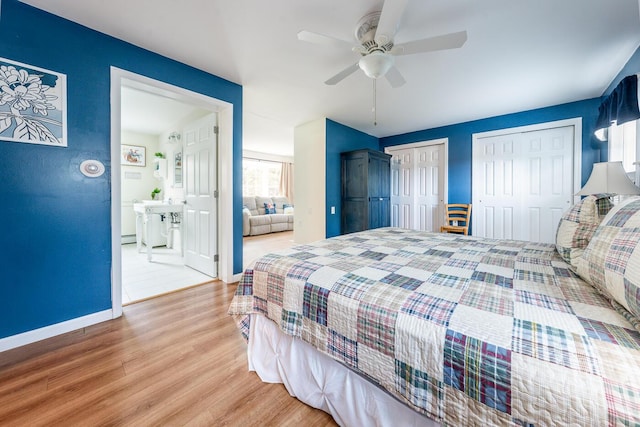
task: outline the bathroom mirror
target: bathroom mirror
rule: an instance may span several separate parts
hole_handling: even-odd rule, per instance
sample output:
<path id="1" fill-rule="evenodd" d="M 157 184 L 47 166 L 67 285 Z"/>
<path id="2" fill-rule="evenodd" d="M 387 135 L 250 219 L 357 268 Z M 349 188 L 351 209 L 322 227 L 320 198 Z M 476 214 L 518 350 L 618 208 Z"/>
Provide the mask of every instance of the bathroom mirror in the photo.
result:
<path id="1" fill-rule="evenodd" d="M 183 180 L 182 165 L 182 151 L 177 151 L 179 152 L 175 152 L 173 165 L 174 169 L 174 188 L 181 188 Z"/>

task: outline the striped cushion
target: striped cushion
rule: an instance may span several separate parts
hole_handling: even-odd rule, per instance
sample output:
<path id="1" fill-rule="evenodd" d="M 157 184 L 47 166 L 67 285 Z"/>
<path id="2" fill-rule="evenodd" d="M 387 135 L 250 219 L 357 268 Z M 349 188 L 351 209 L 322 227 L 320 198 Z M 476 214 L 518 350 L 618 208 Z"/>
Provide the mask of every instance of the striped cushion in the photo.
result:
<path id="1" fill-rule="evenodd" d="M 575 271 L 579 260 L 601 221 L 612 206 L 607 194 L 589 195 L 574 205 L 564 214 L 559 223 L 556 236 L 556 248 L 558 252 L 562 257 Z"/>
<path id="2" fill-rule="evenodd" d="M 623 308 L 637 318 L 640 318 L 640 197 L 631 197 L 613 207 L 597 229 L 578 264 L 578 274 L 612 300 L 613 305 L 617 308 Z"/>

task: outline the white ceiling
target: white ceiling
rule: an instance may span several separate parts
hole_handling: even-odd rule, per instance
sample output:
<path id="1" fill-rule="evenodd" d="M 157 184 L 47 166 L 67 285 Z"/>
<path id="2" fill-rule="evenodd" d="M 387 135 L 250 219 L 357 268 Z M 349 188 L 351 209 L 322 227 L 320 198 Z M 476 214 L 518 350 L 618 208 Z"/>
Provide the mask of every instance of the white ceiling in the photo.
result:
<path id="1" fill-rule="evenodd" d="M 467 29 L 468 41 L 461 49 L 398 57 L 395 63 L 408 83 L 395 90 L 382 78 L 377 85 L 377 127 L 372 123 L 373 81 L 359 71 L 334 86 L 325 86 L 323 82 L 359 58 L 354 52 L 298 41 L 296 34 L 303 29 L 355 42 L 353 31 L 357 22 L 366 13 L 381 9 L 382 0 L 109 0 L 21 0 L 26 3 L 243 85 L 244 98 L 244 149 L 287 155 L 293 154 L 293 127 L 324 116 L 377 137 L 392 135 L 600 96 L 640 44 L 640 23 L 637 0 L 409 0 L 395 39 L 396 44 Z"/>
<path id="2" fill-rule="evenodd" d="M 121 129 L 131 131 L 158 136 L 167 131 L 180 131 L 177 125 L 187 119 L 196 116 L 200 117 L 206 115 L 206 110 L 193 105 L 151 92 L 152 88 L 145 89 L 141 84 L 136 88 L 123 85 L 121 89 Z"/>

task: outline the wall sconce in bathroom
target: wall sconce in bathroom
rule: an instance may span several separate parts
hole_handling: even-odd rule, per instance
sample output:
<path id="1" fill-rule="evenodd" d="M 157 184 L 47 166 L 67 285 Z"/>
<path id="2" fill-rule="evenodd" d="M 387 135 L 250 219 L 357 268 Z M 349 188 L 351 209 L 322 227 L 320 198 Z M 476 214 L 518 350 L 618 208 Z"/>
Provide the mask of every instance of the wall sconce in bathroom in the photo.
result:
<path id="1" fill-rule="evenodd" d="M 168 137 L 168 142 L 171 143 L 175 143 L 179 141 L 180 141 L 181 137 L 180 133 L 179 133 L 175 131 L 173 132 L 171 132 Z"/>

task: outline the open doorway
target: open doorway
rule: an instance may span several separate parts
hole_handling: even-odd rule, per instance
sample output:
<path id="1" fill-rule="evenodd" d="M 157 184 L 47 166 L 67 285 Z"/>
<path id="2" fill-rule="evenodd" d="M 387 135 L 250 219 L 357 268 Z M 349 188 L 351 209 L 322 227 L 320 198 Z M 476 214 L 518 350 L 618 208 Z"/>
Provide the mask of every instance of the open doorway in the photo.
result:
<path id="1" fill-rule="evenodd" d="M 140 215 L 136 215 L 133 204 L 158 204 L 176 207 L 187 199 L 188 178 L 184 172 L 184 159 L 187 140 L 194 140 L 193 133 L 201 121 L 213 117 L 215 122 L 210 128 L 224 127 L 231 129 L 232 106 L 224 102 L 117 69 L 112 69 L 112 229 L 113 280 L 112 292 L 114 311 L 121 310 L 121 305 L 211 280 L 221 274 L 205 274 L 184 266 L 184 251 L 188 252 L 187 221 L 189 210 L 186 205 L 183 215 L 160 214 L 147 216 L 154 219 L 140 228 Z M 218 167 L 220 163 L 232 164 L 232 149 L 220 147 L 220 156 L 214 143 L 209 150 L 213 154 L 207 159 L 213 178 L 209 205 L 215 212 L 219 204 L 218 200 L 232 200 L 231 191 L 220 191 L 217 199 L 216 183 L 230 182 L 231 178 Z M 228 276 L 233 244 L 231 233 L 216 234 L 218 221 L 231 217 L 231 210 L 227 209 L 218 215 L 205 232 L 212 246 L 224 248 L 227 255 L 220 257 L 221 273 Z M 220 142 L 231 148 L 232 132 L 224 132 Z M 131 149 L 137 158 L 122 156 Z M 147 246 L 153 258 L 150 263 L 147 255 Z M 157 194 L 157 200 L 153 200 L 152 194 Z M 198 158 L 196 163 L 203 164 Z"/>

